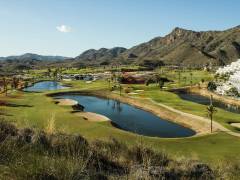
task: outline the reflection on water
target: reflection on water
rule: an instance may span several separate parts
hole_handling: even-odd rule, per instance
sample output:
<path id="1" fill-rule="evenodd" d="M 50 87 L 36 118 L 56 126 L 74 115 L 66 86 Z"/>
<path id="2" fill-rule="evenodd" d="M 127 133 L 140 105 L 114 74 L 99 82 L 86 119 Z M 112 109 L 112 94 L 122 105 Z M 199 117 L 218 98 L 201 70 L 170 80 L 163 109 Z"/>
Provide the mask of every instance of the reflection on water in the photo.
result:
<path id="1" fill-rule="evenodd" d="M 189 93 L 177 92 L 177 94 L 180 98 L 185 100 L 194 102 L 205 105 L 209 105 L 210 103 L 210 99 L 204 96 L 198 95 L 199 94 Z M 214 106 L 227 111 L 235 113 L 240 113 L 240 107 L 238 106 L 236 106 L 228 104 L 218 101 L 214 100 L 213 103 Z"/>
<path id="2" fill-rule="evenodd" d="M 69 95 L 57 96 L 57 98 L 66 98 L 75 100 L 85 107 L 85 111 L 93 112 L 104 115 L 111 119 L 118 127 L 124 130 L 129 131 L 143 135 L 149 136 L 168 137 L 184 137 L 191 136 L 196 133 L 190 129 L 184 127 L 180 125 L 161 119 L 153 114 L 134 107 L 120 102 L 115 100 L 98 98 L 97 97 L 77 95 Z"/>
<path id="3" fill-rule="evenodd" d="M 24 91 L 35 92 L 44 91 L 51 90 L 55 90 L 67 88 L 63 86 L 59 83 L 55 81 L 43 81 L 41 82 L 35 83 L 34 85 L 23 89 Z"/>

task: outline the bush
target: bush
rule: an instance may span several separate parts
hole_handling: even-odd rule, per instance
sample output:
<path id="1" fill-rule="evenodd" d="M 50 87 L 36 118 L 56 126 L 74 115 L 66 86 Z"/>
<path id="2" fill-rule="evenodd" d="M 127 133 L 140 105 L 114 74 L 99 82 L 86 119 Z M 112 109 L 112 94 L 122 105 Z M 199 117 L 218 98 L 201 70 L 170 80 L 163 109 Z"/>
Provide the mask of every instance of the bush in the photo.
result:
<path id="1" fill-rule="evenodd" d="M 125 144 L 113 138 L 106 142 L 100 141 L 89 143 L 81 135 L 53 134 L 46 134 L 44 131 L 36 132 L 30 129 L 25 129 L 19 130 L 14 126 L 6 123 L 0 122 L 0 129 L 3 139 L 0 143 L 0 162 L 1 168 L 4 173 L 0 175 L 0 179 L 12 179 L 10 177 L 18 177 L 13 179 L 50 179 L 48 180 L 62 179 L 149 179 L 215 179 L 216 177 L 228 179 L 238 178 L 240 173 L 240 168 L 238 164 L 234 165 L 228 162 L 228 166 L 221 169 L 214 170 L 209 166 L 198 161 L 188 160 L 177 160 L 168 156 L 162 152 L 157 152 L 143 145 L 129 147 Z"/>
<path id="2" fill-rule="evenodd" d="M 232 87 L 228 92 L 227 90 L 227 95 L 232 96 L 238 97 L 239 95 L 239 93 L 236 87 Z"/>
<path id="3" fill-rule="evenodd" d="M 217 88 L 217 84 L 216 86 L 215 82 L 211 81 L 208 83 L 207 89 L 211 91 L 215 91 Z"/>

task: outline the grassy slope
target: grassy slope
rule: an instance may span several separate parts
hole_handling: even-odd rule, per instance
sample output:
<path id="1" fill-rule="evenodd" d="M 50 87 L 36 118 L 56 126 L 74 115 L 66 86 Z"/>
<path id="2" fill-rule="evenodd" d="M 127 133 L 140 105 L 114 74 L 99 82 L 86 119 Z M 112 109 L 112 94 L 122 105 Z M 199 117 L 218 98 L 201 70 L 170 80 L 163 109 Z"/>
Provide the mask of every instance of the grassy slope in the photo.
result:
<path id="1" fill-rule="evenodd" d="M 179 79 L 179 72 L 176 70 L 171 70 L 164 68 L 158 70 L 156 71 L 169 79 L 175 81 L 172 83 L 166 84 L 168 88 L 169 86 L 170 88 L 179 87 L 191 85 L 191 80 L 192 82 L 192 84 L 196 84 L 200 82 L 201 82 L 201 80 L 207 81 L 211 81 L 213 78 L 213 74 L 208 73 L 210 72 L 199 70 L 189 70 L 181 71 L 180 76 L 180 82 Z"/>
<path id="2" fill-rule="evenodd" d="M 157 85 L 152 85 L 148 87 L 139 86 L 135 86 L 135 88 L 143 89 L 144 87 L 145 91 L 144 92 L 136 96 L 141 97 L 149 97 L 155 101 L 172 107 L 181 111 L 197 115 L 204 117 L 207 117 L 207 113 L 206 106 L 192 102 L 183 100 L 177 95 L 173 93 L 165 91 L 160 91 L 158 87 L 155 86 Z M 238 132 L 239 132 L 239 129 L 230 125 L 229 126 L 229 122 L 240 122 L 240 115 L 235 113 L 233 113 L 217 108 L 217 112 L 214 115 L 214 120 L 220 123 L 231 130 Z"/>
<path id="3" fill-rule="evenodd" d="M 239 155 L 240 142 L 239 139 L 224 133 L 220 133 L 208 136 L 180 139 L 165 139 L 140 136 L 111 127 L 108 123 L 96 123 L 88 122 L 80 118 L 75 116 L 69 112 L 71 109 L 67 107 L 62 107 L 55 105 L 50 97 L 46 97 L 43 93 L 17 93 L 18 98 L 11 99 L 11 102 L 18 105 L 29 105 L 33 107 L 26 107 L 22 106 L 16 107 L 5 107 L 5 112 L 10 116 L 5 116 L 6 120 L 13 121 L 19 126 L 28 126 L 45 129 L 49 123 L 49 121 L 55 114 L 55 126 L 58 132 L 59 131 L 70 133 L 79 133 L 90 140 L 98 138 L 101 139 L 107 139 L 113 136 L 131 145 L 141 142 L 158 150 L 164 150 L 175 156 L 185 156 L 187 157 L 192 156 L 197 157 L 204 161 L 217 163 L 220 160 L 229 160 L 236 161 L 240 160 Z M 194 103 L 185 102 L 176 97 L 173 94 L 165 92 L 160 92 L 154 89 L 154 87 L 150 87 L 150 89 L 144 92 L 144 96 L 149 96 L 156 100 L 181 109 L 186 111 L 197 113 L 199 113 L 198 107 L 204 109 L 202 106 Z M 107 83 L 99 82 L 87 85 L 82 82 L 73 82 L 74 88 L 72 89 L 83 89 L 87 88 L 92 89 L 107 88 Z M 1 99 L 5 99 L 2 96 Z M 230 114 L 226 114 L 227 117 Z M 203 115 L 204 113 L 200 111 Z"/>

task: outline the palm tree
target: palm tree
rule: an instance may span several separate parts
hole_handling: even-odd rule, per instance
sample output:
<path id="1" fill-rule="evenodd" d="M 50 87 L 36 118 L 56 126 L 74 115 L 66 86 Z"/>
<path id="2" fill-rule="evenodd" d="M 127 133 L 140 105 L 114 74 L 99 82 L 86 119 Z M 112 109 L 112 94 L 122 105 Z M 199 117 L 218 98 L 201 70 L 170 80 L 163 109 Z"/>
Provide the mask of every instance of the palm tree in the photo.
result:
<path id="1" fill-rule="evenodd" d="M 183 79 L 186 87 L 187 81 L 187 77 L 184 76 Z"/>
<path id="2" fill-rule="evenodd" d="M 111 88 L 111 79 L 109 78 L 107 79 L 108 83 L 109 90 L 111 90 L 110 86 Z"/>
<path id="3" fill-rule="evenodd" d="M 178 81 L 180 87 L 181 79 L 181 70 L 179 68 L 178 73 Z"/>
<path id="4" fill-rule="evenodd" d="M 15 77 L 13 77 L 12 80 L 12 87 L 15 89 L 17 89 L 19 83 L 19 79 Z"/>
<path id="5" fill-rule="evenodd" d="M 210 99 L 210 104 L 207 108 L 208 116 L 210 117 L 211 123 L 211 134 L 213 129 L 212 123 L 213 119 L 213 114 L 217 111 L 215 107 L 213 105 L 213 98 L 211 94 Z"/>
<path id="6" fill-rule="evenodd" d="M 3 80 L 3 85 L 5 94 L 7 97 L 8 87 L 8 81 L 6 77 L 4 77 Z"/>
<path id="7" fill-rule="evenodd" d="M 192 82 L 193 73 L 191 71 L 190 76 L 191 78 L 190 83 L 192 87 L 193 80 Z"/>

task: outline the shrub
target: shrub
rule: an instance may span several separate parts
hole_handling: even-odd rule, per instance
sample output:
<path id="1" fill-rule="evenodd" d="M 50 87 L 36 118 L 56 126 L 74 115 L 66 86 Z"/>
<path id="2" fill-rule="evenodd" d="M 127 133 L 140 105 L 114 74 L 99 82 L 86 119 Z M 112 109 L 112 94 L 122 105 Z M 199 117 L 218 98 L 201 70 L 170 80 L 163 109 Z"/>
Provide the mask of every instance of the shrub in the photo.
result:
<path id="1" fill-rule="evenodd" d="M 207 89 L 211 91 L 215 91 L 217 88 L 217 84 L 216 86 L 215 82 L 211 81 L 208 83 Z"/>

